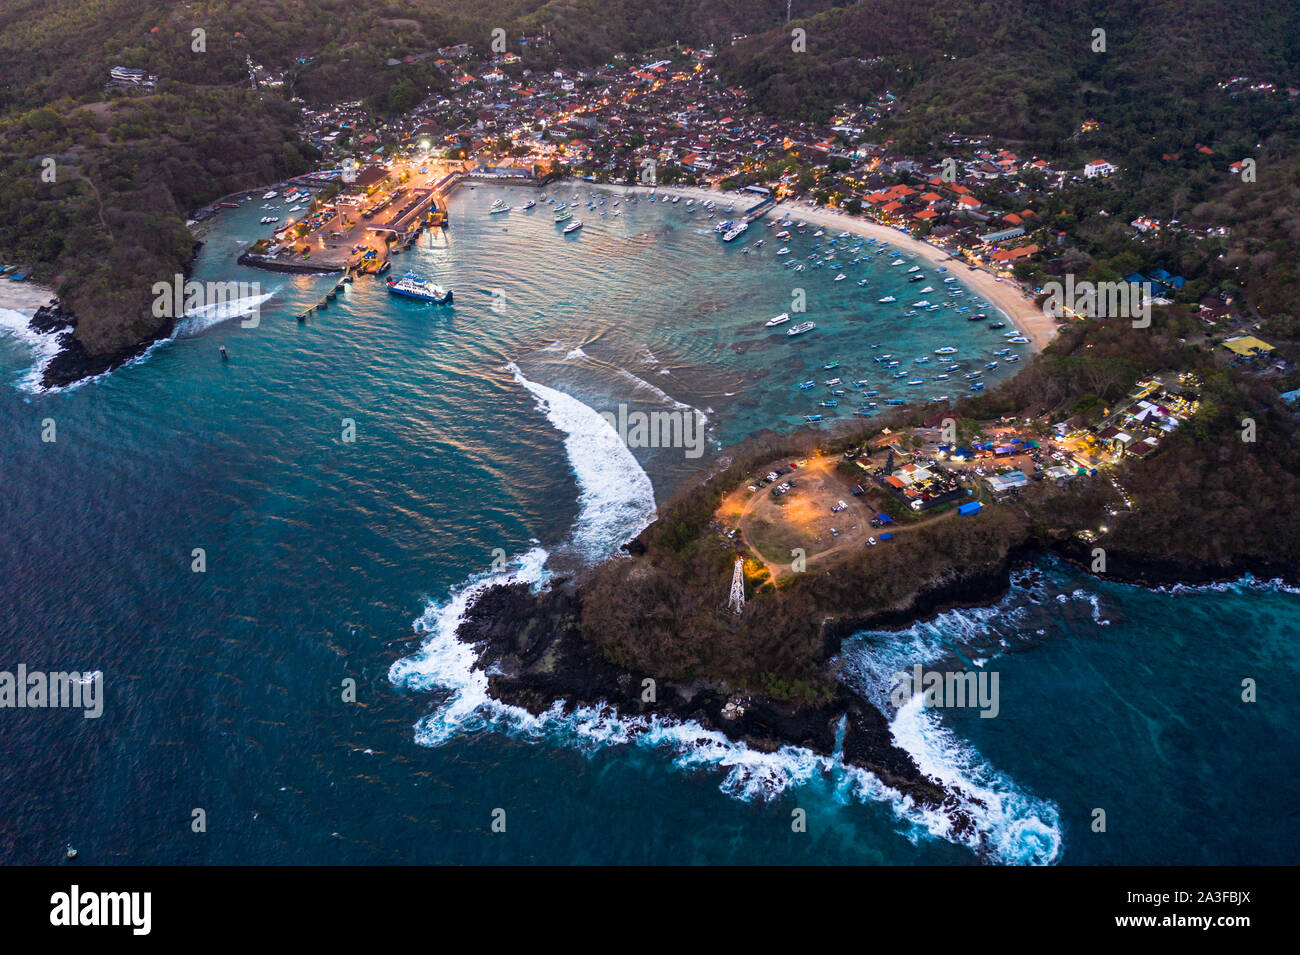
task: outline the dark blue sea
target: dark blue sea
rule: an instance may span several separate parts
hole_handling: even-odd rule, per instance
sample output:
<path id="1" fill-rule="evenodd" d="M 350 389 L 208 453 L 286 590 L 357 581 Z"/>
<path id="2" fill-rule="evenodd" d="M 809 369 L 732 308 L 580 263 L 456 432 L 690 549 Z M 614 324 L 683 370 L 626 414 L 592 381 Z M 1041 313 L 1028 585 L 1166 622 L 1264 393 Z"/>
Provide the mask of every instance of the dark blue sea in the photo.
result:
<path id="1" fill-rule="evenodd" d="M 0 669 L 102 671 L 106 708 L 98 720 L 70 710 L 0 709 L 0 862 L 58 863 L 71 843 L 84 863 L 706 863 L 949 864 L 1296 863 L 1300 595 L 1267 581 L 1155 592 L 1101 581 L 1047 560 L 1023 571 L 996 607 L 949 613 L 900 633 L 860 633 L 838 660 L 847 678 L 876 700 L 896 670 L 961 661 L 1000 674 L 1000 713 L 891 707 L 893 734 L 925 771 L 960 789 L 978 835 L 957 834 L 868 774 L 794 748 L 764 755 L 689 725 L 633 721 L 607 711 L 535 717 L 495 703 L 453 632 L 466 602 L 491 579 L 543 580 L 558 569 L 606 558 L 650 521 L 661 503 L 732 443 L 761 428 L 793 429 L 824 395 L 796 387 L 838 359 L 843 380 L 868 379 L 879 400 L 964 394 L 963 372 L 983 368 L 1005 337 L 955 310 L 980 304 L 928 265 L 926 283 L 909 283 L 896 253 L 810 229 L 784 242 L 760 224 L 731 246 L 720 243 L 705 210 L 651 202 L 567 185 L 546 194 L 580 201 L 581 232 L 563 238 L 538 192 L 481 185 L 453 197 L 450 230 L 396 257 L 396 273 L 410 268 L 456 290 L 450 309 L 398 299 L 363 277 L 303 325 L 293 319 L 334 281 L 243 270 L 233 260 L 259 230 L 257 200 L 208 227 L 196 278 L 260 283 L 258 321 L 212 308 L 182 318 L 175 337 L 107 376 L 48 394 L 34 385 L 41 354 L 10 312 L 0 328 Z M 626 447 L 599 415 L 618 408 L 696 411 L 708 421 L 704 455 Z M 790 307 L 800 288 L 816 331 L 793 339 L 762 323 Z M 947 381 L 931 381 L 939 362 L 913 363 L 948 344 L 960 358 Z M 873 358 L 889 353 L 927 383 L 909 387 Z M 793 809 L 807 811 L 807 833 L 791 832 Z M 1241 701 L 1244 679 L 1256 681 L 1259 702 Z M 920 297 L 945 305 L 938 312 L 908 307 Z M 1106 811 L 1106 832 L 1091 831 L 1095 809 Z M 207 831 L 193 832 L 194 809 L 203 809 Z M 517 208 L 488 216 L 498 196 Z M 986 371 L 992 384 L 1015 366 Z"/>

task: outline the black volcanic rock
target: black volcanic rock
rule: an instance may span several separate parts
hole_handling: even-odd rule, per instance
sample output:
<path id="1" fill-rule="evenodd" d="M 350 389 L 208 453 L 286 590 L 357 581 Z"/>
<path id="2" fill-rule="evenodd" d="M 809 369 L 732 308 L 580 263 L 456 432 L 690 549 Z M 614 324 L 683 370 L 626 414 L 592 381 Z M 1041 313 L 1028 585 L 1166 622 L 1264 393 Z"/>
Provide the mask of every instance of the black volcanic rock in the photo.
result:
<path id="1" fill-rule="evenodd" d="M 842 682 L 828 701 L 814 704 L 794 704 L 736 692 L 721 679 L 674 681 L 625 670 L 605 660 L 598 648 L 581 638 L 581 593 L 568 582 L 558 582 L 538 594 L 523 584 L 498 585 L 485 590 L 467 611 L 456 637 L 477 647 L 479 654 L 476 666 L 489 674 L 489 691 L 494 698 L 539 715 L 560 700 L 565 713 L 579 706 L 611 706 L 625 716 L 654 715 L 679 721 L 692 721 L 759 751 L 771 752 L 789 744 L 826 756 L 833 754 L 842 724 L 844 762 L 868 769 L 887 785 L 924 805 L 946 808 L 958 831 L 967 831 L 972 825 L 953 794 L 922 773 L 908 754 L 895 745 L 884 714 Z M 654 700 L 644 699 L 648 679 L 654 679 Z"/>

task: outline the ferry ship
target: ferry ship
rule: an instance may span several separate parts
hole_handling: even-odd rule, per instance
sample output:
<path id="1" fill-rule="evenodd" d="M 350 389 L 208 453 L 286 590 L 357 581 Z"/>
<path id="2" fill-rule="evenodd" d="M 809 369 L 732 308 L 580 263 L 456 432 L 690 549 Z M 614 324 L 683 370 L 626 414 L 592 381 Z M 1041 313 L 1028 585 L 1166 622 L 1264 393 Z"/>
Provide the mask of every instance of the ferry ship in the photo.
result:
<path id="1" fill-rule="evenodd" d="M 536 206 L 536 200 L 530 200 L 522 206 L 522 210 L 526 211 Z"/>
<path id="2" fill-rule="evenodd" d="M 389 292 L 393 294 L 439 304 L 451 304 L 453 300 L 453 294 L 450 289 L 446 289 L 422 279 L 412 272 L 408 272 L 399 280 L 389 278 L 386 283 Z"/>
<path id="3" fill-rule="evenodd" d="M 787 331 L 787 336 L 791 337 L 806 333 L 816 328 L 815 322 L 809 321 L 800 324 Z"/>
<path id="4" fill-rule="evenodd" d="M 557 223 L 565 221 L 573 217 L 570 209 L 564 209 L 556 213 L 553 220 Z"/>
<path id="5" fill-rule="evenodd" d="M 582 220 L 575 220 L 563 229 L 563 234 L 567 235 L 582 228 L 583 224 Z"/>
<path id="6" fill-rule="evenodd" d="M 784 312 L 768 320 L 765 324 L 767 328 L 777 326 L 789 321 L 791 316 L 787 313 Z"/>

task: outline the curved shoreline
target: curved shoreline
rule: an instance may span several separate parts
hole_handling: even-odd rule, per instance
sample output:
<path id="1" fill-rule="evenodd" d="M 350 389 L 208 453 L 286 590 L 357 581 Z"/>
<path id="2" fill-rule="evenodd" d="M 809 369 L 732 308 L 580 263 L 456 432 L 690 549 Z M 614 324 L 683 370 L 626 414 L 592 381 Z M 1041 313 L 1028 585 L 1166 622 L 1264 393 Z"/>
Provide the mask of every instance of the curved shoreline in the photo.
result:
<path id="1" fill-rule="evenodd" d="M 787 201 L 774 207 L 786 217 L 828 229 L 835 229 L 889 243 L 900 251 L 916 254 L 933 267 L 945 267 L 965 285 L 1003 313 L 1009 321 L 1029 339 L 1035 352 L 1041 352 L 1058 334 L 1059 328 L 1054 318 L 1045 314 L 1026 290 L 1015 281 L 1003 279 L 982 268 L 973 267 L 942 248 L 897 229 L 839 211 Z M 757 204 L 760 198 L 698 186 L 660 186 L 653 189 L 656 193 L 717 202 L 736 202 L 738 208 L 748 200 L 750 205 Z M 648 195 L 653 187 L 638 185 L 596 184 L 569 179 L 565 184 L 620 189 L 628 195 Z"/>

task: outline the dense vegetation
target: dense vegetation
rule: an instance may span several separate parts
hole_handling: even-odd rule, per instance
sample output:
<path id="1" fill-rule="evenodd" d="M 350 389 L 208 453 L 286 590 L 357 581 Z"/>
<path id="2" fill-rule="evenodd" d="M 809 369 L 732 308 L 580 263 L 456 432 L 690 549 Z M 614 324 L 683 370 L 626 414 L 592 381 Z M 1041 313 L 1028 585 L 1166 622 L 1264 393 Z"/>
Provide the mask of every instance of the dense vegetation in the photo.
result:
<path id="1" fill-rule="evenodd" d="M 955 408 L 961 424 L 1012 414 L 1045 421 L 1095 421 L 1143 375 L 1162 370 L 1195 371 L 1204 381 L 1203 405 L 1197 416 L 1148 460 L 1128 463 L 1119 477 L 1138 505 L 1134 511 L 1108 516 L 1119 497 L 1104 475 L 1076 479 L 1061 489 L 1038 484 L 1016 499 L 986 509 L 978 518 L 942 521 L 908 530 L 885 547 L 865 548 L 830 568 L 793 575 L 776 589 L 755 575 L 743 618 L 725 613 L 734 551 L 710 523 L 721 497 L 771 460 L 822 449 L 834 454 L 885 424 L 916 425 L 934 414 L 915 407 L 869 424 L 846 422 L 834 437 L 804 431 L 791 436 L 759 435 L 734 451 L 710 480 L 672 500 L 641 538 L 646 553 L 599 567 L 584 586 L 584 631 L 617 665 L 678 678 L 709 675 L 777 696 L 809 699 L 828 690 L 830 677 L 822 668 L 826 622 L 907 611 L 916 595 L 933 582 L 951 581 L 954 574 L 996 570 L 1019 548 L 1062 544 L 1076 531 L 1109 524 L 1104 546 L 1114 553 L 1111 569 L 1132 577 L 1151 566 L 1211 575 L 1300 566 L 1300 430 L 1293 415 L 1261 380 L 1239 374 L 1210 351 L 1178 344 L 1185 318 L 1175 310 L 1146 330 L 1121 321 L 1091 321 L 1070 326 L 1033 364 L 989 393 L 964 400 Z M 1242 441 L 1242 420 L 1255 420 L 1257 441 Z"/>
<path id="2" fill-rule="evenodd" d="M 187 269 L 193 253 L 184 213 L 228 193 L 308 170 L 316 152 L 297 139 L 291 94 L 319 101 L 373 98 L 378 108 L 410 108 L 434 81 L 432 64 L 388 65 L 388 61 L 470 38 L 486 46 L 488 16 L 512 16 L 526 5 L 506 3 L 444 4 L 463 13 L 437 12 L 417 0 L 359 5 L 333 0 L 235 0 L 177 5 L 153 0 L 90 0 L 67 7 L 34 0 L 0 2 L 0 61 L 7 66 L 0 91 L 0 259 L 32 268 L 37 278 L 54 284 L 64 302 L 78 317 L 77 338 L 90 354 L 114 354 L 162 332 L 166 321 L 151 314 L 151 286 Z M 154 90 L 105 90 L 109 69 L 118 64 L 145 69 L 161 78 Z M 252 89 L 249 61 L 288 77 L 285 87 Z M 196 51 L 195 28 L 205 31 Z"/>

